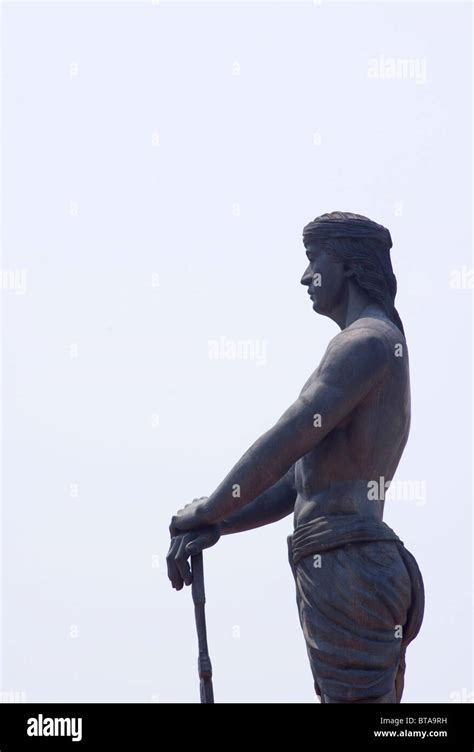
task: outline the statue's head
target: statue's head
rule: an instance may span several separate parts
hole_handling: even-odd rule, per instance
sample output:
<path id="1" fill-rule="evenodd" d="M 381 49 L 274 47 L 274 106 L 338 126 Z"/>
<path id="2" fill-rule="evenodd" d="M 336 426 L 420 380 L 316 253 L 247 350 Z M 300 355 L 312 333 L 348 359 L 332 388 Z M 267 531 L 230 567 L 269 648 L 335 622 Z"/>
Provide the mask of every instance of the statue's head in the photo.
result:
<path id="1" fill-rule="evenodd" d="M 353 284 L 361 290 L 370 302 L 376 303 L 383 308 L 388 316 L 403 333 L 403 326 L 394 304 L 397 288 L 397 284 L 390 259 L 391 237 L 388 229 L 364 216 L 352 213 L 336 211 L 318 216 L 303 228 L 303 239 L 309 263 L 301 281 L 306 286 L 313 302 L 313 309 L 326 316 L 347 298 L 349 287 Z"/>

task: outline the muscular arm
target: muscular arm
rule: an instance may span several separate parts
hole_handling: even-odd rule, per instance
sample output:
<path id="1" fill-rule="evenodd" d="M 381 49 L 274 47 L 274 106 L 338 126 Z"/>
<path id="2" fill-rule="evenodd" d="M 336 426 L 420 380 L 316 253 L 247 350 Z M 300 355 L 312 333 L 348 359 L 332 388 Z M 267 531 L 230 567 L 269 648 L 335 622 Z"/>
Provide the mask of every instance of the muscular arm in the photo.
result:
<path id="1" fill-rule="evenodd" d="M 260 437 L 243 456 L 204 504 L 188 516 L 185 508 L 173 518 L 172 523 L 176 529 L 187 530 L 202 524 L 213 524 L 229 518 L 265 492 L 284 476 L 295 462 L 311 450 L 347 416 L 381 381 L 389 362 L 389 350 L 384 340 L 369 329 L 361 327 L 343 331 L 332 340 L 318 370 L 318 374 L 293 404 L 288 408 L 275 425 Z"/>
<path id="2" fill-rule="evenodd" d="M 243 508 L 232 514 L 226 519 L 219 523 L 221 535 L 230 534 L 249 530 L 275 522 L 292 513 L 294 509 L 297 494 L 294 477 L 294 465 L 288 472 L 275 484 L 261 494 Z"/>

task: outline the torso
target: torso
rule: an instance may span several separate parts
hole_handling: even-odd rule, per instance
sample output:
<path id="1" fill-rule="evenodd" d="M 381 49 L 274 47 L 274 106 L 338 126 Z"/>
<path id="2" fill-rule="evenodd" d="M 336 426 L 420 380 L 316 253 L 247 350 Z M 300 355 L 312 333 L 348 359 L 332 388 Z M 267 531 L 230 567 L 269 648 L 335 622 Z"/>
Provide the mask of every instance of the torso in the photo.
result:
<path id="1" fill-rule="evenodd" d="M 295 477 L 297 496 L 294 511 L 294 527 L 323 515 L 355 512 L 366 515 L 374 515 L 381 519 L 383 514 L 383 499 L 376 501 L 368 498 L 368 482 L 382 479 L 387 482 L 392 479 L 399 462 L 408 437 L 410 425 L 410 393 L 408 353 L 405 339 L 397 327 L 386 318 L 364 318 L 355 322 L 350 328 L 370 326 L 377 336 L 383 337 L 394 353 L 381 383 L 334 429 L 311 451 L 295 463 Z M 307 381 L 302 390 L 302 394 L 311 382 L 318 377 L 321 364 Z"/>

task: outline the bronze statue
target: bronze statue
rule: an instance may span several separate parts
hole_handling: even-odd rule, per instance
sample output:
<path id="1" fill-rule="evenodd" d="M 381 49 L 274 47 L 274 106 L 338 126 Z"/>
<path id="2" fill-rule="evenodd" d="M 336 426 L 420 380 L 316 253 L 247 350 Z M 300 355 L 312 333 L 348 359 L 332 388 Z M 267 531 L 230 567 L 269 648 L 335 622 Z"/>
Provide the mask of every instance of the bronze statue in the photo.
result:
<path id="1" fill-rule="evenodd" d="M 300 281 L 307 289 L 314 311 L 335 321 L 341 331 L 332 339 L 321 362 L 304 385 L 299 396 L 275 424 L 252 445 L 210 496 L 197 499 L 173 516 L 170 527 L 171 543 L 167 559 L 169 578 L 177 591 L 192 580 L 189 557 L 216 543 L 221 536 L 266 525 L 294 512 L 294 533 L 287 538 L 289 559 L 295 581 L 297 604 L 317 694 L 323 703 L 398 703 L 402 697 L 406 648 L 420 630 L 424 606 L 423 580 L 415 560 L 391 528 L 383 520 L 384 496 L 375 499 L 368 489 L 381 479 L 391 482 L 406 444 L 410 425 L 410 392 L 408 351 L 402 323 L 394 304 L 397 286 L 390 259 L 391 238 L 388 229 L 358 214 L 334 212 L 319 216 L 302 230 L 308 265 Z"/>

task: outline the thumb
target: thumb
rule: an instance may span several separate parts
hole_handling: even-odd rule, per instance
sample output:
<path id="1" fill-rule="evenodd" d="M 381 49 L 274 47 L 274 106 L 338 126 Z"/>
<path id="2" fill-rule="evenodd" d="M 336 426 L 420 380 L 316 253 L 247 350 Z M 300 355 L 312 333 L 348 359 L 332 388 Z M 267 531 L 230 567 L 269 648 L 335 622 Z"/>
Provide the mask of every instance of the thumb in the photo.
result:
<path id="1" fill-rule="evenodd" d="M 211 536 L 204 534 L 199 535 L 193 540 L 186 545 L 186 553 L 190 555 L 195 555 L 199 553 L 204 549 L 213 545 L 213 542 L 210 537 Z"/>
<path id="2" fill-rule="evenodd" d="M 201 552 L 205 546 L 205 540 L 203 536 L 200 536 L 194 540 L 186 545 L 186 553 L 190 555 L 195 555 Z"/>

